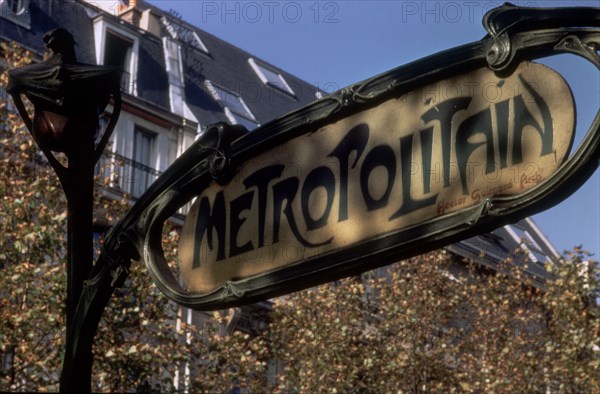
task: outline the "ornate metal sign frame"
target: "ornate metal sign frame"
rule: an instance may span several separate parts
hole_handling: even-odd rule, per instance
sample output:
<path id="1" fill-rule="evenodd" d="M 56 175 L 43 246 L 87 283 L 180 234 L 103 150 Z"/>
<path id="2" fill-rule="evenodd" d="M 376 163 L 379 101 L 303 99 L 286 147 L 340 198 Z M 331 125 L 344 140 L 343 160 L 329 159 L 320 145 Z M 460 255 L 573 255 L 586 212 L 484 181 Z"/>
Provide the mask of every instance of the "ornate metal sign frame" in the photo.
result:
<path id="1" fill-rule="evenodd" d="M 357 273 L 425 252 L 497 227 L 551 207 L 566 198 L 583 184 L 597 168 L 600 154 L 600 110 L 596 115 L 581 144 L 549 179 L 519 195 L 486 198 L 476 205 L 423 222 L 416 227 L 406 228 L 361 242 L 343 250 L 318 256 L 318 264 L 296 264 L 238 281 L 229 281 L 213 291 L 203 294 L 193 294 L 184 289 L 167 264 L 161 245 L 164 223 L 182 206 L 198 195 L 213 182 L 225 184 L 236 170 L 236 165 L 298 136 L 315 131 L 323 125 L 377 105 L 392 96 L 447 78 L 486 66 L 500 74 L 509 73 L 521 62 L 551 55 L 568 53 L 584 57 L 600 70 L 600 10 L 595 8 L 521 8 L 506 4 L 487 13 L 483 21 L 488 35 L 481 40 L 432 55 L 349 87 L 290 114 L 266 124 L 251 133 L 239 126 L 213 125 L 153 184 L 128 213 L 108 234 L 103 251 L 94 270 L 96 276 L 87 283 L 89 289 L 109 273 L 115 283 L 129 264 L 129 259 L 143 259 L 156 285 L 168 298 L 184 306 L 205 310 L 218 309 L 245 304 L 284 294 Z M 94 295 L 90 292 L 80 308 L 92 308 Z"/>

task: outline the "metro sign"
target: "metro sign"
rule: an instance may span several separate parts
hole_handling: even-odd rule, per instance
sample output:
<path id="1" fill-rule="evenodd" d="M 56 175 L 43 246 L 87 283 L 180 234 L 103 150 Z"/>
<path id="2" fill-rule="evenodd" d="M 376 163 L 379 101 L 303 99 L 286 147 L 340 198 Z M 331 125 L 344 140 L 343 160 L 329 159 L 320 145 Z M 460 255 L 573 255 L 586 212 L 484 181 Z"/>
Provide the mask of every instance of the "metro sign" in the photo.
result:
<path id="1" fill-rule="evenodd" d="M 532 60 L 559 53 L 580 55 L 600 70 L 600 62 L 594 48 L 600 47 L 600 13 L 594 8 L 529 9 L 506 4 L 485 14 L 484 22 L 488 35 L 479 41 L 448 50 L 408 64 L 353 85 L 249 132 L 241 126 L 214 124 L 156 180 L 106 238 L 100 260 L 112 270 L 119 256 L 143 259 L 156 286 L 172 301 L 198 310 L 219 309 L 254 302 L 356 274 L 452 243 L 521 219 L 557 204 L 578 189 L 597 170 L 600 156 L 600 114 L 596 117 L 578 147 L 571 154 L 576 116 L 570 87 L 558 73 Z M 164 224 L 179 208 L 193 202 L 183 227 L 179 246 L 178 277 L 164 255 L 161 242 Z"/>
<path id="2" fill-rule="evenodd" d="M 320 257 L 427 221 L 478 204 L 494 196 L 517 195 L 536 186 L 555 171 L 567 156 L 573 137 L 575 120 L 574 105 L 570 89 L 561 76 L 542 65 L 524 62 L 508 78 L 497 77 L 491 70 L 484 68 L 411 91 L 306 134 L 296 137 L 241 164 L 236 175 L 224 186 L 215 183 L 199 195 L 186 219 L 180 244 L 180 269 L 186 285 L 193 291 L 210 292 L 228 281 L 242 279 L 306 261 L 317 264 Z"/>

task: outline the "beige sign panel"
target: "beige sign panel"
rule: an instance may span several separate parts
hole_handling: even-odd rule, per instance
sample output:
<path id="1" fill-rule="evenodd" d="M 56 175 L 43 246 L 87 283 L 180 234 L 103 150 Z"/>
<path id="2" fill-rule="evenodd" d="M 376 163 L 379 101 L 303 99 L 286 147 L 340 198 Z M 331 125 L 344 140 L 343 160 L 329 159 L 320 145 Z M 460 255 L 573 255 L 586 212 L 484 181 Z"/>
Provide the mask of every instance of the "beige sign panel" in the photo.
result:
<path id="1" fill-rule="evenodd" d="M 539 185 L 555 171 L 567 156 L 572 142 L 575 118 L 573 100 L 569 87 L 559 74 L 539 64 L 524 62 L 509 77 L 501 78 L 485 68 L 412 91 L 293 139 L 242 164 L 231 181 L 225 187 L 214 183 L 197 197 L 185 222 L 180 243 L 180 269 L 185 283 L 192 292 L 205 293 L 214 290 L 229 280 L 238 280 L 269 272 L 329 253 L 478 204 L 496 196 L 520 194 Z"/>

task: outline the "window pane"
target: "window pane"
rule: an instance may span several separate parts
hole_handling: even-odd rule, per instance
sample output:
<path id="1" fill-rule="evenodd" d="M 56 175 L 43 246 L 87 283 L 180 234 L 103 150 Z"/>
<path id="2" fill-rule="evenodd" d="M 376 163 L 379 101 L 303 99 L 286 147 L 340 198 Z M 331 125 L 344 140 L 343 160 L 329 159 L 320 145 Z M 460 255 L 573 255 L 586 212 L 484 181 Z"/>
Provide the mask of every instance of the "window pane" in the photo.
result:
<path id="1" fill-rule="evenodd" d="M 222 88 L 216 85 L 213 85 L 214 89 L 220 100 L 223 105 L 227 107 L 233 112 L 247 118 L 252 119 L 254 118 L 253 114 L 248 109 L 240 96 L 232 92 Z"/>
<path id="2" fill-rule="evenodd" d="M 134 138 L 134 155 L 130 170 L 131 176 L 130 178 L 131 182 L 128 191 L 134 197 L 139 197 L 149 186 L 154 180 L 156 178 L 153 163 L 153 148 L 155 136 L 152 134 L 136 128 Z"/>
<path id="3" fill-rule="evenodd" d="M 118 67 L 122 69 L 121 88 L 126 92 L 131 93 L 133 90 L 132 86 L 131 65 L 131 58 L 132 44 L 133 43 L 107 31 L 105 39 L 105 43 L 104 64 Z"/>
<path id="4" fill-rule="evenodd" d="M 264 67 L 259 66 L 261 70 L 267 79 L 269 83 L 276 85 L 278 84 L 282 84 L 283 82 L 283 78 L 280 78 L 280 75 Z"/>
<path id="5" fill-rule="evenodd" d="M 171 22 L 167 18 L 163 17 L 161 21 L 165 27 L 172 38 L 180 40 L 184 44 L 190 45 L 195 48 L 207 53 L 209 52 L 207 48 L 204 44 L 200 38 L 197 33 L 180 24 Z"/>
<path id="6" fill-rule="evenodd" d="M 11 11 L 16 14 L 18 14 L 24 11 L 24 5 L 22 0 L 8 0 L 8 6 Z"/>
<path id="7" fill-rule="evenodd" d="M 253 59 L 249 59 L 249 63 L 258 75 L 263 82 L 291 95 L 295 95 L 294 91 L 291 88 L 283 76 L 279 73 L 259 64 Z"/>
<path id="8" fill-rule="evenodd" d="M 232 114 L 235 119 L 235 123 L 238 124 L 245 126 L 248 130 L 252 130 L 256 128 L 259 124 L 256 122 L 238 115 L 238 114 L 232 112 Z"/>
<path id="9" fill-rule="evenodd" d="M 150 160 L 152 145 L 153 138 L 150 134 L 136 129 L 135 133 L 134 150 L 135 148 L 134 156 L 134 160 L 143 165 L 150 166 L 151 162 Z"/>
<path id="10" fill-rule="evenodd" d="M 105 45 L 104 64 L 116 66 L 123 68 L 124 71 L 130 71 L 129 62 L 131 54 L 132 43 L 114 34 L 107 32 L 106 37 Z"/>

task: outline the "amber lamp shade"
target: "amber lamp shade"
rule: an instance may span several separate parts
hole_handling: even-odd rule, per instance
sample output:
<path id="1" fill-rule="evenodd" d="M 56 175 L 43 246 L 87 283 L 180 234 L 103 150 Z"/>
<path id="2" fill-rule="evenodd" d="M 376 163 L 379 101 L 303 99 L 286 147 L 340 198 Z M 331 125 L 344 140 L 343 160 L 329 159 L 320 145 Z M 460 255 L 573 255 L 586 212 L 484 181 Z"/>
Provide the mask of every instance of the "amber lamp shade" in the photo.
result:
<path id="1" fill-rule="evenodd" d="M 61 111 L 41 110 L 36 110 L 33 118 L 32 127 L 32 133 L 34 138 L 41 148 L 51 151 L 68 153 L 87 148 L 93 145 L 98 135 L 98 118 L 99 108 L 95 107 L 85 111 L 81 110 L 75 113 L 70 114 L 66 114 Z"/>
<path id="2" fill-rule="evenodd" d="M 103 112 L 109 101 L 110 96 L 119 91 L 119 70 L 113 67 L 89 65 L 77 63 L 66 64 L 58 59 L 52 60 L 13 70 L 9 74 L 9 90 L 20 102 L 20 96 L 24 94 L 34 105 L 34 115 L 31 121 L 31 134 L 43 150 L 70 153 L 93 148 L 98 132 L 99 114 Z"/>

